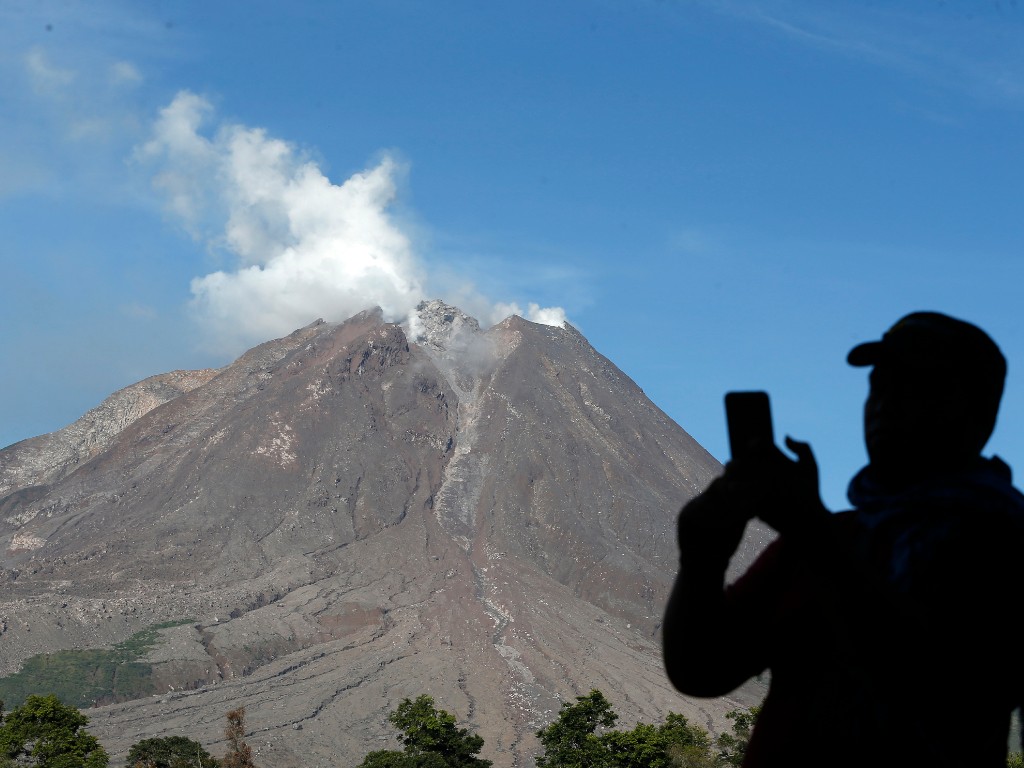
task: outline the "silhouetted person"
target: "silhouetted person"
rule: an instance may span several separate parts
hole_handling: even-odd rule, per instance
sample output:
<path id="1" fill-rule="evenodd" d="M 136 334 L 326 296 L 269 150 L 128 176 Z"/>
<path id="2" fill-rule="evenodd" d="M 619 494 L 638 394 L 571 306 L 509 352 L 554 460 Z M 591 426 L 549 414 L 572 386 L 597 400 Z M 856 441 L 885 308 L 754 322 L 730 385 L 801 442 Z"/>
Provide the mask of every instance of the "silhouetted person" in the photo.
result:
<path id="1" fill-rule="evenodd" d="M 666 671 L 678 691 L 707 698 L 727 694 L 752 677 L 769 671 L 769 691 L 751 737 L 743 766 L 809 766 L 1005 768 L 1010 717 L 1024 697 L 1024 654 L 1019 627 L 1024 571 L 1024 497 L 1012 485 L 1009 467 L 999 459 L 980 456 L 994 426 L 1007 366 L 996 344 L 978 327 L 939 313 L 919 312 L 903 317 L 877 341 L 858 345 L 847 356 L 853 366 L 873 366 L 863 420 L 869 463 L 851 481 L 848 494 L 854 509 L 831 515 L 819 499 L 817 465 L 809 445 L 785 438 L 795 462 L 773 445 L 758 445 L 753 456 L 728 463 L 722 475 L 681 511 L 678 523 L 681 568 L 665 614 L 663 642 Z M 750 518 L 757 516 L 780 534 L 736 582 L 726 587 L 724 573 Z"/>

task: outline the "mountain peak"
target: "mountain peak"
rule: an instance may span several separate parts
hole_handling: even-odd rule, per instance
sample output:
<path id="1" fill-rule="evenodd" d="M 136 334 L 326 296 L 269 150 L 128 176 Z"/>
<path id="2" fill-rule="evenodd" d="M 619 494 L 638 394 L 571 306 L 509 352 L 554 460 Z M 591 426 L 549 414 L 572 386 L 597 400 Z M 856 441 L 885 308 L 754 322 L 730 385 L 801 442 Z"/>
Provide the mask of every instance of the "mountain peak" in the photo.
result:
<path id="1" fill-rule="evenodd" d="M 464 346 L 467 340 L 481 332 L 479 322 L 456 307 L 440 300 L 420 301 L 416 308 L 416 313 L 410 320 L 412 341 L 432 347 L 437 351 Z"/>

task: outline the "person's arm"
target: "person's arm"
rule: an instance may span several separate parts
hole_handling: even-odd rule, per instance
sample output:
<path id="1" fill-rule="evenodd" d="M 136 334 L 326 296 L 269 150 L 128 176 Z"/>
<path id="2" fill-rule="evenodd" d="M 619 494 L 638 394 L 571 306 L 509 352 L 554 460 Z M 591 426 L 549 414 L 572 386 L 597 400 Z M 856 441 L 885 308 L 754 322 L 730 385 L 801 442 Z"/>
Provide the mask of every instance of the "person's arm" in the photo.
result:
<path id="1" fill-rule="evenodd" d="M 771 632 L 772 591 L 778 588 L 777 565 L 779 546 L 772 546 L 736 584 L 725 588 L 725 571 L 742 538 L 748 520 L 756 514 L 792 541 L 815 537 L 828 513 L 819 498 L 817 466 L 809 446 L 787 438 L 786 445 L 798 456 L 795 462 L 773 446 L 765 446 L 755 460 L 743 465 L 729 463 L 723 475 L 681 510 L 678 522 L 680 569 L 667 605 L 663 625 L 663 659 L 669 679 L 680 692 L 707 697 L 727 694 L 766 667 L 769 653 L 758 633 Z"/>
<path id="2" fill-rule="evenodd" d="M 678 690 L 691 695 L 710 697 L 728 693 L 758 671 L 749 672 L 750 664 L 737 658 L 740 636 L 739 619 L 726 600 L 724 585 L 726 568 L 741 539 L 750 516 L 731 502 L 728 477 L 723 476 L 712 483 L 704 493 L 692 500 L 681 510 L 678 521 L 678 538 L 680 549 L 680 568 L 666 608 L 662 629 L 663 659 L 669 679 Z"/>

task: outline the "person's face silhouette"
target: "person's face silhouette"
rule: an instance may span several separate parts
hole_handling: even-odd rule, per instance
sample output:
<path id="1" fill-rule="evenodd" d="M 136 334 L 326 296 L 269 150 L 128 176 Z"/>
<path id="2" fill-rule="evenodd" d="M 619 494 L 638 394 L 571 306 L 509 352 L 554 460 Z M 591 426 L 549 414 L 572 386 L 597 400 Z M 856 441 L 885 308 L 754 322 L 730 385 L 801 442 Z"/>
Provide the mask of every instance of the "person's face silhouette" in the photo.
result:
<path id="1" fill-rule="evenodd" d="M 953 425 L 964 406 L 959 402 L 955 387 L 948 386 L 942 371 L 893 363 L 882 363 L 875 366 L 870 375 L 870 389 L 864 412 L 865 440 L 870 463 L 888 480 L 911 479 L 931 470 L 935 470 L 962 459 L 965 449 L 959 437 L 962 432 Z"/>

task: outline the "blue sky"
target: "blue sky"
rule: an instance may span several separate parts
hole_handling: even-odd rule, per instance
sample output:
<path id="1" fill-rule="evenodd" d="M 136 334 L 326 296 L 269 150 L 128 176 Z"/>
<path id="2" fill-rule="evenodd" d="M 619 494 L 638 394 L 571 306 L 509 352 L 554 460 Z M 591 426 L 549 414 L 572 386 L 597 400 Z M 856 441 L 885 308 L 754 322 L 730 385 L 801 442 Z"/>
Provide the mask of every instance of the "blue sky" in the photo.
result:
<path id="1" fill-rule="evenodd" d="M 505 2 L 16 2 L 0 4 L 0 342 L 0 446 L 60 428 L 121 387 L 165 370 L 222 365 L 250 344 L 322 317 L 344 319 L 360 304 L 380 304 L 396 317 L 416 298 L 447 298 L 488 323 L 511 310 L 554 323 L 563 315 L 716 457 L 727 458 L 722 396 L 727 389 L 764 388 L 772 394 L 777 432 L 811 440 L 820 461 L 826 504 L 843 507 L 846 481 L 864 461 L 860 423 L 867 373 L 845 365 L 846 351 L 912 310 L 935 308 L 986 328 L 1008 356 L 1010 373 L 999 425 L 988 449 L 1024 469 L 1024 338 L 1020 295 L 1024 281 L 1024 2 L 607 1 Z"/>

